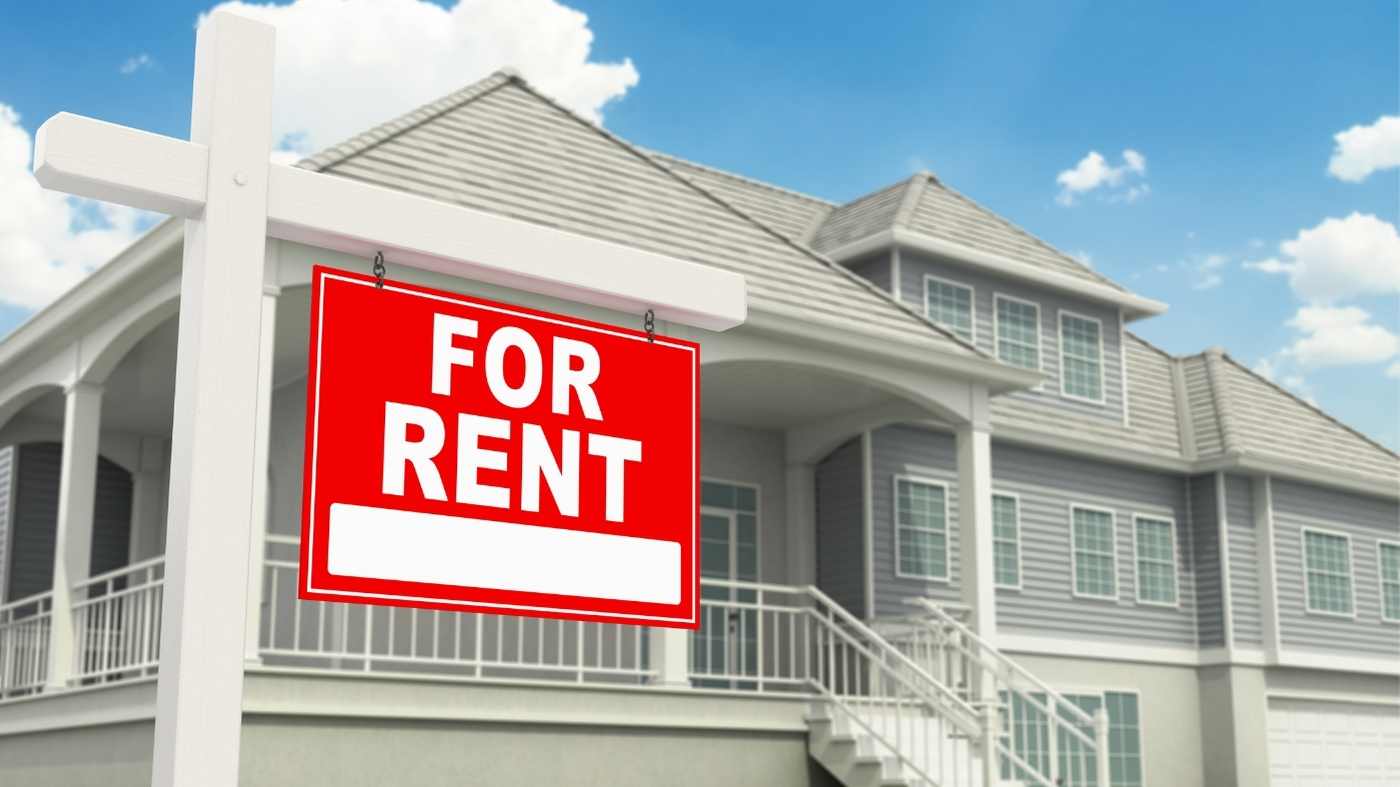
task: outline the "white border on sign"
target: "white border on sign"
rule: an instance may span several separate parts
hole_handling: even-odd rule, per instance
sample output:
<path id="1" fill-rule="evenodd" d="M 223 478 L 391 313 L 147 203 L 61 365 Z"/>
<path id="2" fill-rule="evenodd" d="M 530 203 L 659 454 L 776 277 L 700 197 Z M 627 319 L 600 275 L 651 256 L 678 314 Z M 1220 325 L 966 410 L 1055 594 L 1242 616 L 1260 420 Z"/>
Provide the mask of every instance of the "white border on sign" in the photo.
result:
<path id="1" fill-rule="evenodd" d="M 571 608 L 483 602 L 335 589 L 320 589 L 312 586 L 314 571 L 308 565 L 305 590 L 310 593 L 423 603 L 444 606 L 458 606 L 470 609 L 508 609 L 599 617 L 662 621 L 680 623 L 695 623 L 698 619 L 699 593 L 692 593 L 691 615 L 687 618 L 584 610 Z M 318 307 L 317 322 L 315 404 L 313 418 L 310 514 L 313 522 L 307 533 L 307 561 L 313 561 L 315 556 L 316 476 L 318 468 L 319 421 L 323 327 L 326 280 L 334 280 L 362 286 L 375 286 L 375 282 L 330 273 L 323 270 L 317 300 Z M 635 341 L 650 341 L 645 337 L 580 323 L 404 288 L 385 283 L 383 289 L 424 298 L 617 337 Z M 691 550 L 692 554 L 692 577 L 698 581 L 699 573 L 696 533 L 698 514 L 698 480 L 692 484 Z M 692 373 L 691 390 L 691 478 L 698 479 L 695 456 L 698 449 L 696 429 L 696 388 L 698 382 Z M 657 337 L 654 344 L 682 350 L 694 355 L 695 348 Z M 693 359 L 690 368 L 694 371 L 695 365 Z"/>

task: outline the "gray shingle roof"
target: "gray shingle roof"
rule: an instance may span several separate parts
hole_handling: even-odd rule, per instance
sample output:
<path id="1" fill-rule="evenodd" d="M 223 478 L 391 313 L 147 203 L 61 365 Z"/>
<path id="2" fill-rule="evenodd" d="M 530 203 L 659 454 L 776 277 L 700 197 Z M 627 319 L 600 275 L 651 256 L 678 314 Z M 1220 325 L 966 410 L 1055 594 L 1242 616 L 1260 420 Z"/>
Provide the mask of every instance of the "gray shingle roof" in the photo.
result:
<path id="1" fill-rule="evenodd" d="M 852 333 L 899 340 L 954 356 L 991 359 L 847 271 L 747 213 L 763 202 L 752 197 L 758 187 L 730 187 L 723 196 L 697 184 L 700 179 L 716 180 L 691 166 L 683 177 L 675 161 L 662 162 L 538 94 L 515 75 L 500 73 L 304 160 L 301 166 L 739 272 L 746 276 L 751 308 L 796 315 Z M 783 210 L 756 211 L 772 216 Z M 771 200 L 775 190 L 762 189 Z"/>
<path id="2" fill-rule="evenodd" d="M 682 176 L 793 240 L 799 241 L 835 208 L 834 204 L 821 199 L 654 151 L 647 152 Z"/>

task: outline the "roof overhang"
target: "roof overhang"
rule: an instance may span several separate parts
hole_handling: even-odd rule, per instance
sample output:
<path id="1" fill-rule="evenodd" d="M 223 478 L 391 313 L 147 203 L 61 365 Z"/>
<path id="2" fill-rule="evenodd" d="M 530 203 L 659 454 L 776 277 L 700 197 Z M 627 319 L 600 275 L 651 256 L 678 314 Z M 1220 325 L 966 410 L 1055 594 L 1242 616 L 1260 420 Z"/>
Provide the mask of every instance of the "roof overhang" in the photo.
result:
<path id="1" fill-rule="evenodd" d="M 1165 303 L 1124 291 L 1111 286 L 1040 268 L 996 254 L 897 227 L 868 236 L 830 251 L 824 255 L 838 262 L 845 262 L 883 249 L 896 247 L 935 254 L 961 263 L 1110 305 L 1122 309 L 1125 320 L 1130 321 L 1163 313 L 1168 309 Z"/>

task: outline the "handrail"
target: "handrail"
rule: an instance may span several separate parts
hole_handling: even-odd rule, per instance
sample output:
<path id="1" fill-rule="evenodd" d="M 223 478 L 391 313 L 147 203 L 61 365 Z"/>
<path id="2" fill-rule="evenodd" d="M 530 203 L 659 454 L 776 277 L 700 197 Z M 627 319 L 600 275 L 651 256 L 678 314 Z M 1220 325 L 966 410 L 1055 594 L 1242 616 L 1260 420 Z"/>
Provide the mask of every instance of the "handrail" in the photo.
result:
<path id="1" fill-rule="evenodd" d="M 96 584 L 123 576 L 132 574 L 163 564 L 165 560 L 165 555 L 157 555 L 134 563 L 84 578 L 79 580 L 73 584 L 73 589 L 79 589 L 85 586 Z"/>
<path id="2" fill-rule="evenodd" d="M 1093 717 L 1042 681 L 1016 662 L 1006 656 L 988 643 L 967 626 L 946 613 L 939 605 L 926 598 L 914 598 L 907 601 L 920 607 L 946 625 L 951 625 L 963 636 L 978 646 L 980 652 L 975 657 L 990 654 L 996 665 L 1031 683 L 1035 690 L 1042 692 L 1056 704 L 1065 708 L 1081 723 L 1091 726 L 1095 723 Z"/>
<path id="3" fill-rule="evenodd" d="M 52 590 L 47 590 L 0 604 L 0 614 L 22 607 L 34 604 L 40 604 L 46 600 L 51 602 L 52 598 Z"/>

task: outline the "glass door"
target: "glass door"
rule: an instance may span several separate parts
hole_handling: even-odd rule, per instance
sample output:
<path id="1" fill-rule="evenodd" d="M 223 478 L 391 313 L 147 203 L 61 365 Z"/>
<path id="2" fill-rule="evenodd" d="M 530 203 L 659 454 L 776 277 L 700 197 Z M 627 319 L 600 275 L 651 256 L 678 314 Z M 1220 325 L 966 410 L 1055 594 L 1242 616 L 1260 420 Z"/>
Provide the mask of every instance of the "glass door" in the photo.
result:
<path id="1" fill-rule="evenodd" d="M 734 680 L 735 676 L 756 675 L 758 611 L 750 606 L 758 599 L 755 590 L 727 585 L 702 585 L 701 625 L 694 638 L 693 662 L 696 673 L 723 676 L 723 679 L 697 681 L 697 685 L 724 688 L 749 688 L 753 682 Z M 758 578 L 756 488 L 705 481 L 702 496 L 700 546 L 701 578 L 727 582 L 756 582 Z"/>

